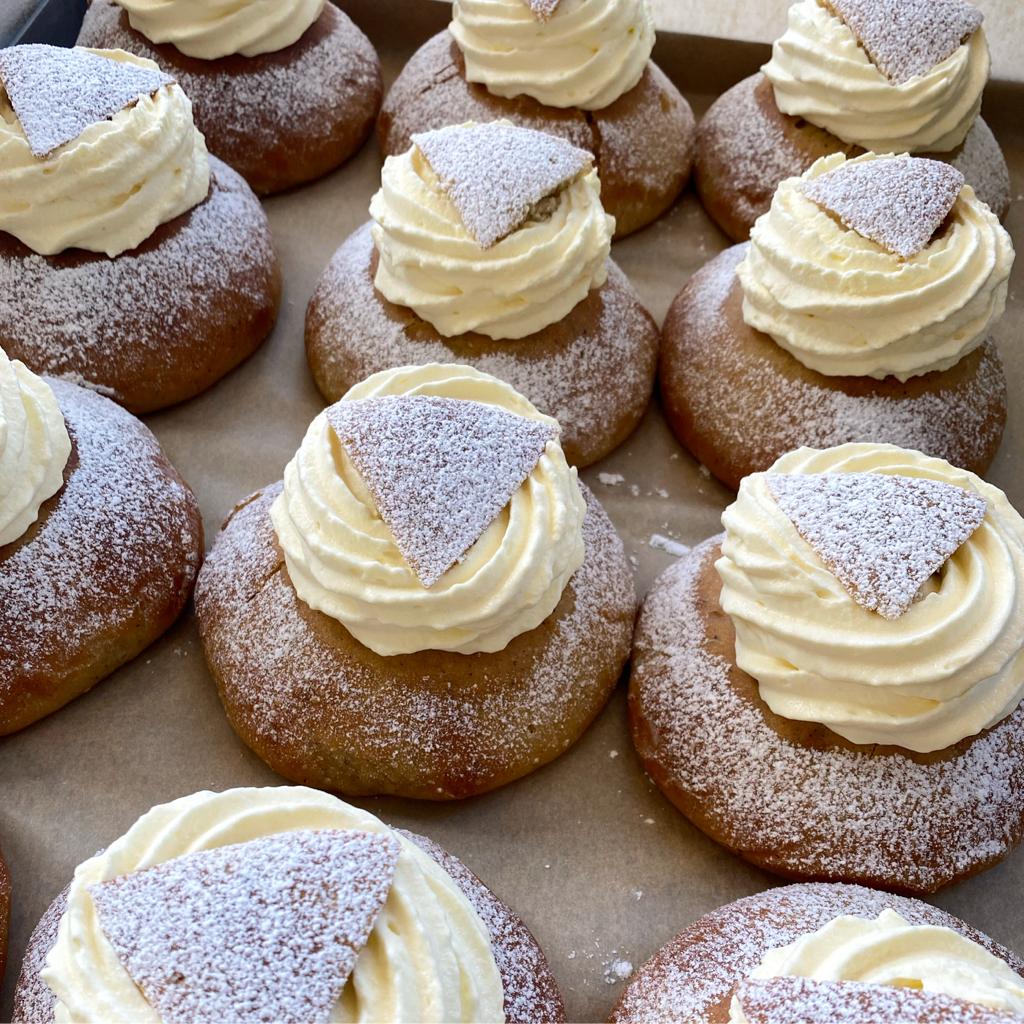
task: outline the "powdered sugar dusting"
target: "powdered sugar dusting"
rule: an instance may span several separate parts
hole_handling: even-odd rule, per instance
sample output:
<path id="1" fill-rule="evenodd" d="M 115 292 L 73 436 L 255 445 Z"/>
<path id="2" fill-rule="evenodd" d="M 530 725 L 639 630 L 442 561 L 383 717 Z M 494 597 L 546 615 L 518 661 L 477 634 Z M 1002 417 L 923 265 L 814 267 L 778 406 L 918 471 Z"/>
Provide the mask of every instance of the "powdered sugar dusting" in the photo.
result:
<path id="1" fill-rule="evenodd" d="M 27 44 L 0 49 L 0 79 L 35 157 L 43 158 L 62 145 L 76 138 L 88 127 L 111 117 L 143 96 L 150 95 L 175 80 L 160 71 L 110 59 L 83 50 L 39 44 Z"/>
<path id="2" fill-rule="evenodd" d="M 838 217 L 845 226 L 903 258 L 909 258 L 925 248 L 952 208 L 965 182 L 964 174 L 949 164 L 934 160 L 905 156 L 892 159 L 882 159 L 861 163 L 848 162 L 825 174 L 801 184 L 803 192 L 817 204 Z"/>
<path id="3" fill-rule="evenodd" d="M 400 551 L 425 588 L 433 585 L 464 555 L 509 501 L 535 467 L 548 442 L 557 437 L 557 428 L 550 423 L 529 419 L 488 404 L 437 396 L 411 395 L 338 402 L 327 411 L 327 418 L 372 493 L 378 512 L 391 531 Z"/>
<path id="4" fill-rule="evenodd" d="M 697 584 L 713 567 L 721 538 L 716 536 L 674 564 L 658 579 L 643 604 L 634 645 L 631 697 L 646 726 L 635 734 L 643 758 L 664 788 L 710 826 L 725 845 L 763 867 L 794 877 L 843 878 L 908 891 L 928 891 L 999 861 L 1019 840 L 1024 822 L 1024 705 L 996 726 L 937 758 L 911 756 L 889 747 L 873 752 L 824 741 L 812 747 L 792 742 L 775 731 L 753 689 L 754 684 L 719 652 L 734 646 L 732 624 L 719 608 L 702 603 Z"/>
<path id="5" fill-rule="evenodd" d="M 562 0 L 522 0 L 531 10 L 537 19 L 541 21 L 546 21 L 554 14 Z"/>
<path id="6" fill-rule="evenodd" d="M 618 1024 L 711 1024 L 725 1019 L 722 1011 L 737 986 L 759 964 L 767 950 L 783 946 L 845 914 L 870 919 L 891 908 L 912 925 L 930 925 L 951 928 L 1007 962 L 1018 974 L 1024 970 L 1024 960 L 954 916 L 920 901 L 862 887 L 819 883 L 782 886 L 726 905 L 701 918 L 656 953 L 632 979 L 610 1019 Z M 787 1024 L 795 1020 L 819 1021 L 819 1017 L 794 1014 L 787 1016 Z"/>
<path id="7" fill-rule="evenodd" d="M 17 639 L 0 646 L 0 704 L 18 699 L 18 694 L 52 687 L 53 663 L 79 659 L 88 665 L 97 657 L 96 638 L 123 629 L 138 629 L 138 621 L 165 617 L 172 598 L 184 604 L 198 569 L 202 546 L 198 513 L 193 495 L 166 462 L 154 437 L 139 421 L 104 397 L 58 380 L 51 380 L 74 445 L 63 489 L 43 507 L 42 519 L 19 541 L 0 550 L 0 635 Z"/>
<path id="8" fill-rule="evenodd" d="M 947 58 L 982 25 L 983 13 L 965 0 L 826 0 L 827 4 L 850 29 L 877 68 L 894 84 L 899 85 L 918 75 L 925 73 Z"/>
<path id="9" fill-rule="evenodd" d="M 912 606 L 922 585 L 937 572 L 982 523 L 988 506 L 980 494 L 935 480 L 871 473 L 829 473 L 812 475 L 768 474 L 767 488 L 800 533 L 858 604 L 888 619 L 898 619 Z"/>
<path id="10" fill-rule="evenodd" d="M 505 1019 L 506 1024 L 536 1024 L 541 1021 L 550 1024 L 565 1020 L 565 1011 L 559 991 L 544 954 L 522 920 L 492 892 L 458 859 L 427 838 L 404 830 L 396 830 L 423 849 L 446 871 L 473 906 L 488 932 L 496 964 L 503 982 Z"/>
<path id="11" fill-rule="evenodd" d="M 412 140 L 427 160 L 461 217 L 466 228 L 483 249 L 489 248 L 524 224 L 536 205 L 575 179 L 594 162 L 591 154 L 552 135 L 513 125 L 494 122 L 469 126 L 454 125 L 412 136 Z"/>
<path id="12" fill-rule="evenodd" d="M 168 1024 L 234 1021 L 305 1021 L 326 1024 L 387 897 L 401 846 L 387 834 L 332 830 L 300 830 L 193 853 L 89 887 L 102 928 L 122 963 L 152 1006 Z"/>
<path id="13" fill-rule="evenodd" d="M 812 1021 L 816 1024 L 980 1024 L 1012 1024 L 1019 1017 L 945 995 L 909 988 L 848 982 L 824 982 L 801 977 L 780 977 L 769 979 L 748 979 L 740 984 L 737 996 L 748 1024 L 791 1024 L 795 1020 Z"/>

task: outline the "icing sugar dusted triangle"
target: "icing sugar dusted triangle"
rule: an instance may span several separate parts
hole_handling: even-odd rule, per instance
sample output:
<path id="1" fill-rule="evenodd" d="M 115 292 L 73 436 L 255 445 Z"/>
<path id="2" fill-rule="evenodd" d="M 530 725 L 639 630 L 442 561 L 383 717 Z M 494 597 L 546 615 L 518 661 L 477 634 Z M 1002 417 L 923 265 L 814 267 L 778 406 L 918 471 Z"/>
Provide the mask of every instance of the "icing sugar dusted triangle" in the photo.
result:
<path id="1" fill-rule="evenodd" d="M 818 177 L 802 183 L 802 190 L 813 202 L 834 215 L 848 228 L 884 247 L 890 252 L 904 259 L 911 257 L 925 248 L 952 208 L 965 182 L 962 172 L 945 163 L 924 158 L 903 156 L 862 162 L 848 162 Z"/>
<path id="2" fill-rule="evenodd" d="M 379 515 L 391 531 L 398 549 L 425 588 L 434 585 L 466 552 L 501 511 L 535 467 L 548 442 L 557 436 L 557 427 L 483 403 L 436 396 L 411 395 L 338 402 L 327 411 L 327 418 L 374 498 Z"/>
<path id="3" fill-rule="evenodd" d="M 400 846 L 392 835 L 357 831 L 305 830 L 278 834 L 240 844 L 200 851 L 89 887 L 103 931 L 128 974 L 167 1024 L 236 1021 L 278 1021 L 327 1022 L 390 891 Z"/>
<path id="4" fill-rule="evenodd" d="M 452 126 L 412 136 L 412 140 L 436 174 L 443 189 L 456 208 L 468 232 L 483 249 L 489 248 L 524 224 L 537 204 L 576 178 L 594 162 L 591 154 L 555 136 L 501 122 L 483 124 Z"/>
<path id="5" fill-rule="evenodd" d="M 981 26 L 984 16 L 979 9 L 964 0 L 826 0 L 828 6 L 850 29 L 874 65 L 894 84 L 898 85 L 917 75 L 924 74 L 947 58 Z"/>
<path id="6" fill-rule="evenodd" d="M 41 44 L 27 44 L 0 49 L 0 81 L 17 116 L 34 155 L 41 159 L 59 147 L 76 138 L 91 125 L 108 119 L 143 96 L 150 95 L 175 80 L 160 71 L 102 57 L 79 48 L 72 49 Z"/>
<path id="7" fill-rule="evenodd" d="M 769 979 L 745 979 L 738 988 L 737 995 L 745 1020 L 752 1024 L 792 1024 L 796 1021 L 812 1021 L 816 1024 L 962 1024 L 1011 1024 L 1017 1017 L 981 1005 L 918 989 L 851 982 L 827 982 L 798 977 L 781 977 Z"/>
<path id="8" fill-rule="evenodd" d="M 546 21 L 552 17 L 562 0 L 523 0 L 539 21 Z"/>
<path id="9" fill-rule="evenodd" d="M 767 475 L 768 490 L 800 534 L 858 604 L 888 619 L 897 619 L 909 609 L 922 585 L 937 572 L 982 523 L 988 506 L 984 498 L 974 492 L 933 480 L 872 473 L 828 473 L 813 475 Z"/>

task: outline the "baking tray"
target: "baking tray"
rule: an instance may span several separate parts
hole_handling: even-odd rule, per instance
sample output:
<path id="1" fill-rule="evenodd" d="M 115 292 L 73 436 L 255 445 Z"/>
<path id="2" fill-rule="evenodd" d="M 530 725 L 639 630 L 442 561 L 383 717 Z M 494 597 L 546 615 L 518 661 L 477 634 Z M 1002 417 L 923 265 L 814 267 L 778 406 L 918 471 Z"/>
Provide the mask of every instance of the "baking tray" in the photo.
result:
<path id="1" fill-rule="evenodd" d="M 628 739 L 623 685 L 575 749 L 536 773 L 493 794 L 443 806 L 394 799 L 354 800 L 390 822 L 428 834 L 457 854 L 524 917 L 547 952 L 574 1021 L 605 1020 L 629 971 L 696 917 L 722 904 L 778 882 L 732 856 L 691 827 L 643 775 Z M 10 963 L 0 1002 L 0 1020 L 8 1020 L 21 956 L 32 926 L 81 861 L 122 833 L 150 806 L 197 790 L 283 782 L 234 737 L 204 664 L 193 617 L 189 611 L 162 640 L 89 694 L 24 732 L 0 741 L 0 839 L 14 882 Z M 313 185 L 265 201 L 284 269 L 285 292 L 280 320 L 269 342 L 253 357 L 204 396 L 145 419 L 197 492 L 211 542 L 224 516 L 241 497 L 278 478 L 313 416 L 323 407 L 303 358 L 303 314 L 316 279 L 337 245 L 363 221 L 379 175 L 379 154 L 372 140 L 348 166 Z M 583 472 L 621 531 L 642 593 L 673 558 L 657 537 L 690 546 L 719 529 L 719 514 L 731 498 L 672 438 L 655 403 L 636 434 L 605 461 Z M 644 232 L 614 244 L 613 253 L 658 321 L 689 275 L 728 244 L 689 191 L 674 209 Z M 755 70 L 769 54 L 766 46 L 663 34 L 654 57 L 686 93 L 698 114 L 727 86 Z M 1024 852 L 978 877 L 941 893 L 933 901 L 1024 952 L 1024 920 L 1018 897 L 1024 886 Z M 447 23 L 445 6 L 420 0 L 346 0 L 342 4 L 378 47 L 389 83 L 416 46 Z M 1010 381 L 1010 418 L 1001 451 L 989 476 L 1024 509 L 1020 456 L 1024 426 L 1024 353 L 1019 342 L 1024 324 L 1024 270 L 1019 262 L 1011 279 L 1009 311 L 996 330 Z M 1007 152 L 1016 200 L 1007 224 L 1018 241 L 1024 240 L 1024 130 L 1019 114 L 1024 88 L 992 83 L 984 112 Z M 81 4 L 52 0 L 38 11 L 25 38 L 71 42 Z"/>

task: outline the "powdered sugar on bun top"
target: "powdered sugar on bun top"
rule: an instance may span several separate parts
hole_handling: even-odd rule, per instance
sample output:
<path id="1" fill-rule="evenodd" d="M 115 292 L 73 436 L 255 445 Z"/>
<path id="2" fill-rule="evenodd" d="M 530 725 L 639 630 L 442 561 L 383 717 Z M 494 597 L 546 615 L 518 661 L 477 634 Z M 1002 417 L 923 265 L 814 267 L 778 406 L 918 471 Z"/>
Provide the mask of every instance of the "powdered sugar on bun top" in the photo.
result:
<path id="1" fill-rule="evenodd" d="M 886 64 L 899 80 L 892 80 L 875 64 L 853 30 L 822 0 L 796 0 L 788 10 L 788 29 L 773 45 L 772 58 L 762 69 L 771 82 L 779 110 L 794 117 L 802 117 L 845 141 L 876 152 L 946 152 L 956 149 L 966 137 L 978 115 L 991 64 L 984 32 L 980 27 L 935 65 L 902 81 L 902 72 L 918 68 L 906 39 L 916 43 L 931 35 L 930 11 L 946 7 L 950 0 L 936 4 L 931 0 L 846 0 L 875 25 L 871 38 L 881 41 L 905 40 Z M 910 21 L 912 26 L 901 32 L 896 23 Z M 929 47 L 926 62 L 940 51 Z"/>
<path id="2" fill-rule="evenodd" d="M 35 45 L 19 49 L 25 60 L 61 68 L 60 75 L 34 73 L 31 103 L 16 90 L 12 99 L 30 113 L 29 131 L 34 133 L 37 120 L 45 117 L 46 104 L 59 111 L 72 90 L 79 117 L 61 120 L 63 132 L 42 134 L 46 156 L 38 156 L 6 93 L 0 90 L 0 227 L 40 255 L 52 255 L 74 247 L 113 256 L 137 247 L 161 224 L 171 220 L 204 201 L 209 191 L 210 174 L 205 141 L 193 124 L 191 103 L 179 86 L 162 78 L 155 63 L 120 51 L 85 51 Z M 60 141 L 91 116 L 98 118 L 66 142 Z M 93 70 L 97 61 L 111 62 L 98 77 Z M 118 76 L 116 69 L 125 64 L 132 69 L 127 76 Z M 133 93 L 139 98 L 123 107 L 123 101 Z M 118 112 L 108 116 L 111 102 Z M 100 102 L 105 92 L 110 102 Z"/>
<path id="3" fill-rule="evenodd" d="M 736 500 L 722 515 L 727 534 L 716 567 L 723 581 L 721 604 L 736 628 L 736 664 L 758 681 L 761 697 L 776 714 L 795 720 L 819 722 L 854 743 L 895 745 L 922 752 L 940 750 L 996 724 L 1014 710 L 1024 694 L 1024 522 L 999 489 L 939 459 L 889 445 L 849 444 L 823 451 L 804 448 L 785 455 L 765 474 L 755 474 L 743 480 Z M 986 510 L 982 523 L 918 592 L 917 599 L 897 620 L 886 619 L 857 600 L 805 538 L 771 491 L 776 475 L 819 474 L 879 474 L 935 481 L 972 492 L 984 499 Z"/>
<path id="4" fill-rule="evenodd" d="M 338 420 L 337 405 L 314 419 L 296 455 L 285 470 L 283 490 L 272 506 L 271 516 L 295 591 L 305 604 L 338 620 L 360 642 L 382 656 L 432 649 L 468 653 L 501 651 L 513 638 L 540 625 L 555 608 L 568 581 L 584 561 L 583 522 L 585 507 L 575 470 L 569 467 L 557 438 L 557 426 L 507 384 L 467 366 L 434 364 L 381 371 L 351 389 L 339 404 L 403 396 L 471 402 L 470 415 L 478 404 L 541 425 L 544 432 L 514 433 L 530 443 L 509 448 L 507 434 L 489 442 L 483 435 L 471 443 L 480 453 L 479 480 L 466 489 L 464 502 L 476 501 L 476 508 L 455 508 L 452 516 L 462 524 L 473 523 L 472 534 L 486 517 L 488 524 L 451 568 L 435 579 L 436 570 L 449 559 L 428 556 L 429 575 L 421 580 L 388 524 L 395 510 L 379 511 L 373 495 L 374 483 L 362 477 L 359 461 L 372 479 L 365 453 L 354 460 L 347 447 L 348 427 L 343 425 L 342 437 L 331 424 Z M 506 484 L 532 459 L 533 465 L 504 507 L 491 517 L 493 492 L 485 476 L 496 471 L 494 453 L 482 462 L 488 442 L 498 446 L 501 461 L 518 467 L 515 473 L 502 473 Z M 420 501 L 458 501 L 458 493 L 447 480 L 431 488 L 428 475 Z M 450 430 L 445 420 L 434 437 L 427 437 L 427 449 L 445 445 L 457 448 L 471 441 Z M 414 506 L 400 511 L 396 529 L 423 535 Z M 429 457 L 439 473 L 449 463 L 458 474 L 461 458 Z M 360 449 L 373 445 L 371 433 L 359 438 Z M 484 421 L 499 425 L 505 417 L 485 414 Z M 533 456 L 545 433 L 548 438 L 538 459 Z M 459 548 L 470 533 L 458 530 Z M 424 524 L 435 514 L 424 509 Z M 381 442 L 391 448 L 393 439 L 387 436 Z"/>
<path id="5" fill-rule="evenodd" d="M 549 107 L 597 110 L 608 106 L 638 83 L 647 65 L 655 39 L 654 19 L 646 0 L 494 0 L 454 0 L 450 30 L 464 55 L 467 80 L 482 83 L 492 94 L 503 97 L 530 96 Z"/>

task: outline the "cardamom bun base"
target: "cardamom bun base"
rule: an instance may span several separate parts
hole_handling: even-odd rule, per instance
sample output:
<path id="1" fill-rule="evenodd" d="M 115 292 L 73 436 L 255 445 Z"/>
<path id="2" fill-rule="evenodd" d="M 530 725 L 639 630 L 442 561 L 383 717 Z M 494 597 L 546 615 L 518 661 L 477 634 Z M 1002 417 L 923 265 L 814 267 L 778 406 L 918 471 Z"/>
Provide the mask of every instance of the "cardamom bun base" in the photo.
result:
<path id="1" fill-rule="evenodd" d="M 597 500 L 583 487 L 588 509 L 584 521 L 585 561 L 566 587 L 555 611 L 538 627 L 513 639 L 501 652 L 468 655 L 430 650 L 383 658 L 362 645 L 337 621 L 308 607 L 295 593 L 268 512 L 282 485 L 276 484 L 237 506 L 215 542 L 197 583 L 195 607 L 206 657 L 230 721 L 241 738 L 278 773 L 295 782 L 352 795 L 388 794 L 432 800 L 457 799 L 488 791 L 534 771 L 572 746 L 604 706 L 626 664 L 635 610 L 635 587 L 620 539 Z"/>
<path id="2" fill-rule="evenodd" d="M 645 770 L 673 804 L 709 837 L 759 867 L 791 879 L 852 882 L 913 894 L 926 894 L 987 869 L 1009 853 L 1024 832 L 1024 704 L 990 729 L 937 752 L 921 754 L 890 746 L 853 744 L 818 723 L 790 720 L 774 714 L 761 699 L 756 681 L 735 664 L 735 627 L 720 605 L 721 581 L 714 564 L 720 554 L 721 535 L 701 543 L 658 578 L 644 600 L 633 643 L 629 709 L 633 740 Z"/>
<path id="3" fill-rule="evenodd" d="M 505 380 L 546 413 L 558 419 L 562 429 L 561 442 L 569 463 L 583 467 L 600 459 L 624 441 L 638 424 L 651 399 L 660 337 L 655 322 L 641 304 L 633 286 L 614 262 L 609 261 L 607 282 L 599 289 L 592 290 L 564 319 L 522 339 L 496 341 L 475 332 L 445 338 L 410 309 L 390 303 L 374 286 L 378 257 L 368 222 L 351 235 L 335 253 L 318 282 L 307 311 L 305 333 L 307 357 L 317 386 L 328 402 L 337 401 L 355 384 L 379 370 L 434 362 L 467 364 Z"/>
<path id="4" fill-rule="evenodd" d="M 411 146 L 411 135 L 455 124 L 506 119 L 528 128 L 556 135 L 593 153 L 601 182 L 601 196 L 604 209 L 616 218 L 616 238 L 624 237 L 652 222 L 673 204 L 689 179 L 695 148 L 695 121 L 690 106 L 669 79 L 652 61 L 636 86 L 608 106 L 596 111 L 549 107 L 524 94 L 511 100 L 490 94 L 483 85 L 466 82 L 464 56 L 447 29 L 431 38 L 413 55 L 386 95 L 377 125 L 379 144 L 385 156 L 403 153 Z"/>
<path id="5" fill-rule="evenodd" d="M 1019 956 L 953 915 L 921 901 L 853 885 L 829 884 L 796 884 L 775 888 L 728 904 L 700 918 L 665 945 L 633 975 L 611 1015 L 612 1024 L 728 1024 L 730 1000 L 737 987 L 758 966 L 768 950 L 786 945 L 844 914 L 872 920 L 887 908 L 893 910 L 913 925 L 928 925 L 952 929 L 1006 962 L 1015 972 L 1024 973 L 1024 962 Z M 842 1014 L 830 1019 L 859 1020 L 856 1015 Z"/>
<path id="6" fill-rule="evenodd" d="M 154 61 L 175 78 L 192 101 L 196 126 L 204 133 L 210 151 L 235 168 L 258 194 L 269 194 L 313 180 L 341 165 L 361 147 L 372 127 L 383 95 L 380 63 L 372 44 L 353 22 L 332 3 L 326 4 L 320 17 L 296 43 L 279 51 L 250 57 L 232 55 L 210 60 L 188 57 L 171 44 L 153 44 L 130 26 L 128 15 L 112 0 L 91 0 L 76 44 L 96 48 L 119 48 Z"/>
<path id="7" fill-rule="evenodd" d="M 555 980 L 543 952 L 523 921 L 459 860 L 426 837 L 404 830 L 396 830 L 420 847 L 448 873 L 477 911 L 490 935 L 493 954 L 502 980 L 505 997 L 505 1019 L 508 1024 L 536 1024 L 541 1021 L 561 1024 L 566 1020 L 564 1006 Z M 53 1024 L 56 999 L 40 976 L 47 956 L 56 942 L 59 924 L 66 907 L 68 892 L 66 887 L 48 908 L 31 935 L 15 992 L 13 1024 Z"/>
<path id="8" fill-rule="evenodd" d="M 743 292 L 735 272 L 747 249 L 744 243 L 726 250 L 694 274 L 672 303 L 663 326 L 659 381 L 663 411 L 676 437 L 722 482 L 735 490 L 743 476 L 768 469 L 781 454 L 801 446 L 824 448 L 855 441 L 887 442 L 936 456 L 983 476 L 999 448 L 1005 423 L 1007 395 L 1004 370 L 994 342 L 989 340 L 948 369 L 915 376 L 902 383 L 895 377 L 826 376 L 806 367 L 764 333 L 747 326 L 742 313 Z"/>
<path id="9" fill-rule="evenodd" d="M 841 151 L 851 158 L 866 152 L 861 146 L 850 144 L 803 119 L 780 113 L 770 81 L 761 72 L 746 78 L 721 95 L 706 112 L 698 127 L 695 166 L 695 185 L 706 211 L 733 241 L 746 241 L 755 220 L 769 209 L 776 187 L 784 179 L 802 174 L 819 158 Z M 1011 200 L 1009 172 L 1001 148 L 984 120 L 978 116 L 961 146 L 951 152 L 914 154 L 949 163 L 960 170 L 977 194 L 1001 219 L 1005 217 Z"/>
<path id="10" fill-rule="evenodd" d="M 186 400 L 205 390 L 254 352 L 271 332 L 277 317 L 281 292 L 281 274 L 266 216 L 246 181 L 224 163 L 211 156 L 211 188 L 208 197 L 196 207 L 162 225 L 139 246 L 113 258 L 75 248 L 53 256 L 39 256 L 8 234 L 0 233 L 0 347 L 34 371 L 84 383 L 136 413 L 148 412 Z"/>
<path id="11" fill-rule="evenodd" d="M 12 733 L 57 710 L 144 650 L 174 622 L 188 601 L 203 553 L 203 530 L 197 500 L 163 453 L 156 439 L 140 421 L 104 397 L 63 381 L 50 379 L 73 443 L 61 490 L 42 505 L 38 520 L 17 540 L 0 548 L 0 723 L 0 736 Z"/>

